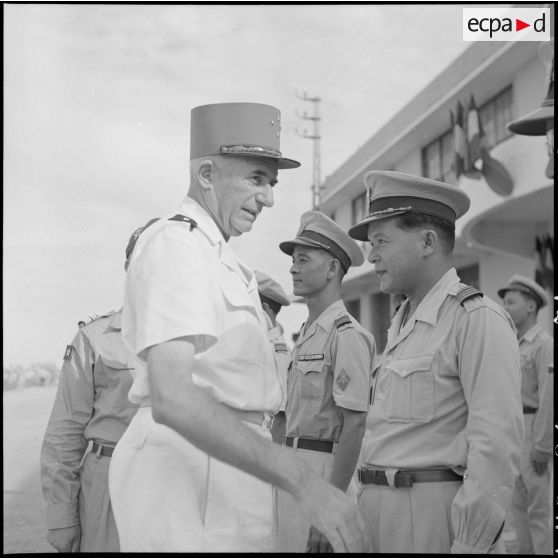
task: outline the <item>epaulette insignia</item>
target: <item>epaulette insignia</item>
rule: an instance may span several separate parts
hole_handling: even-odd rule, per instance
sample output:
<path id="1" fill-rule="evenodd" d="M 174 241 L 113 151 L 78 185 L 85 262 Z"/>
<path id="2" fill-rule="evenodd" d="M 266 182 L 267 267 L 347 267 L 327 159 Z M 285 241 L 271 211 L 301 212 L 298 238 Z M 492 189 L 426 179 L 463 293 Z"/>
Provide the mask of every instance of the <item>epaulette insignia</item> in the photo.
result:
<path id="1" fill-rule="evenodd" d="M 114 309 L 109 311 L 101 314 L 93 313 L 88 316 L 87 319 L 79 321 L 77 326 L 82 325 L 80 326 L 87 325 L 98 319 L 109 316 L 113 313 L 114 313 Z"/>
<path id="2" fill-rule="evenodd" d="M 190 224 L 190 231 L 197 227 L 197 222 L 194 220 L 184 215 L 180 214 L 177 214 L 172 217 L 168 219 L 170 220 L 182 222 L 186 222 Z"/>
<path id="3" fill-rule="evenodd" d="M 284 343 L 276 343 L 274 346 L 274 348 L 276 352 L 283 352 L 287 353 L 288 351 L 287 345 Z"/>
<path id="4" fill-rule="evenodd" d="M 456 293 L 456 297 L 460 304 L 464 307 L 464 302 L 469 299 L 478 296 L 483 296 L 483 293 L 471 286 L 467 285 L 463 285 Z"/>
<path id="5" fill-rule="evenodd" d="M 353 324 L 349 316 L 348 315 L 344 315 L 334 321 L 334 324 L 337 329 L 339 329 L 349 324 Z"/>
<path id="6" fill-rule="evenodd" d="M 71 345 L 67 345 L 63 358 L 64 361 L 69 360 L 71 357 L 73 348 Z"/>

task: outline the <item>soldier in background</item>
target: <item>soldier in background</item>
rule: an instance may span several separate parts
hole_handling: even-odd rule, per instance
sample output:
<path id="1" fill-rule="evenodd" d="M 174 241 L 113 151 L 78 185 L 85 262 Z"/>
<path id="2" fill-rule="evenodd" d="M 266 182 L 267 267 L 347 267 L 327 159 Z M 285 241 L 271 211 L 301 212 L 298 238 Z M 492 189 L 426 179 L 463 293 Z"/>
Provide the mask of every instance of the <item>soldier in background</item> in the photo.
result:
<path id="1" fill-rule="evenodd" d="M 526 277 L 516 274 L 511 277 L 507 285 L 498 292 L 516 327 L 521 359 L 522 384 L 521 389 L 525 429 L 520 475 L 516 482 L 511 511 L 511 516 L 516 534 L 518 554 L 552 554 L 552 534 L 550 528 L 550 506 L 548 495 L 550 488 L 550 469 L 549 465 L 552 455 L 552 445 L 548 443 L 552 440 L 553 423 L 553 414 L 552 405 L 542 405 L 545 395 L 552 401 L 551 393 L 544 393 L 553 387 L 549 370 L 553 362 L 553 340 L 537 322 L 537 316 L 540 309 L 547 305 L 548 298 L 544 289 L 534 281 Z"/>
<path id="2" fill-rule="evenodd" d="M 279 411 L 273 418 L 271 429 L 272 438 L 274 442 L 281 444 L 283 440 L 283 436 L 285 432 L 285 411 L 287 387 L 287 373 L 291 358 L 291 354 L 283 335 L 283 329 L 281 325 L 277 320 L 277 316 L 283 306 L 291 305 L 287 295 L 281 286 L 269 276 L 260 271 L 255 270 L 255 275 L 258 285 L 258 290 L 262 307 L 269 319 L 268 337 L 274 348 L 276 366 L 283 391 L 283 399 Z"/>
<path id="3" fill-rule="evenodd" d="M 110 460 L 115 446 L 137 410 L 137 406 L 129 401 L 128 392 L 132 384 L 132 375 L 138 363 L 137 358 L 125 347 L 121 333 L 121 310 L 100 314 L 93 314 L 86 320 L 80 320 L 78 333 L 65 351 L 57 392 L 41 448 L 41 476 L 43 492 L 47 503 L 47 540 L 58 552 L 119 552 L 119 540 L 109 498 L 108 475 Z M 126 250 L 125 270 L 137 239 L 145 227 L 140 227 L 131 235 Z"/>

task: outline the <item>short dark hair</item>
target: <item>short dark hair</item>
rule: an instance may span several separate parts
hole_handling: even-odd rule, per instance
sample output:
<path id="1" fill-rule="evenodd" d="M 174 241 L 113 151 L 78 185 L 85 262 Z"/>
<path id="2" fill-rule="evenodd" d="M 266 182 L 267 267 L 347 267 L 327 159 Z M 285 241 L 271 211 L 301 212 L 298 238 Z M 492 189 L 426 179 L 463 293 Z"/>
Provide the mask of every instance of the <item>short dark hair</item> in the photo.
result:
<path id="1" fill-rule="evenodd" d="M 439 217 L 413 211 L 409 212 L 396 216 L 397 224 L 400 228 L 407 230 L 426 227 L 430 227 L 436 230 L 449 253 L 453 251 L 455 243 L 455 224 Z"/>
<path id="2" fill-rule="evenodd" d="M 275 314 L 278 314 L 281 309 L 281 304 L 265 296 L 266 295 L 259 294 L 260 300 L 263 306 L 263 303 L 267 303 L 271 309 Z"/>

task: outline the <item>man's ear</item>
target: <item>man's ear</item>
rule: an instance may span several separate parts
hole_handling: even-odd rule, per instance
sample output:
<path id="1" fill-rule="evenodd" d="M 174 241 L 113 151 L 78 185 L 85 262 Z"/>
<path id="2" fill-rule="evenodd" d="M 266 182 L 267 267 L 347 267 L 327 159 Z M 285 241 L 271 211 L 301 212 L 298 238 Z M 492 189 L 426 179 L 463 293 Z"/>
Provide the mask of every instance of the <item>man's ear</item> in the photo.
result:
<path id="1" fill-rule="evenodd" d="M 207 160 L 202 160 L 198 167 L 197 176 L 199 183 L 204 190 L 212 189 L 212 176 L 215 170 L 215 164 L 209 159 L 205 159 Z"/>
<path id="2" fill-rule="evenodd" d="M 433 253 L 438 245 L 440 240 L 438 234 L 435 230 L 429 229 L 424 229 L 421 234 L 422 235 L 423 257 L 426 257 Z"/>
<path id="3" fill-rule="evenodd" d="M 340 268 L 341 270 L 341 265 L 338 259 L 332 257 L 329 261 L 328 277 L 335 277 L 338 275 Z"/>
<path id="4" fill-rule="evenodd" d="M 534 314 L 536 316 L 538 312 L 538 307 L 536 301 L 531 297 L 525 297 L 527 301 L 527 307 L 529 312 Z"/>

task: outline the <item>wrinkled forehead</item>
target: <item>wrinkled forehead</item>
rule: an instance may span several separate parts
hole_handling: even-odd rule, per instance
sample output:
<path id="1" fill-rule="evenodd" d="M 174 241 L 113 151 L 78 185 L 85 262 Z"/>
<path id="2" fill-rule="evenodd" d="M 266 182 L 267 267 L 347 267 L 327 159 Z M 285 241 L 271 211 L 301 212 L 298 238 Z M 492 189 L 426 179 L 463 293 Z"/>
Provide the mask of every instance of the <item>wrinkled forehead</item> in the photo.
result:
<path id="1" fill-rule="evenodd" d="M 218 164 L 225 169 L 229 169 L 233 172 L 247 173 L 257 171 L 270 177 L 276 178 L 278 174 L 278 164 L 275 160 L 261 157 L 231 156 L 220 156 L 218 159 Z"/>

